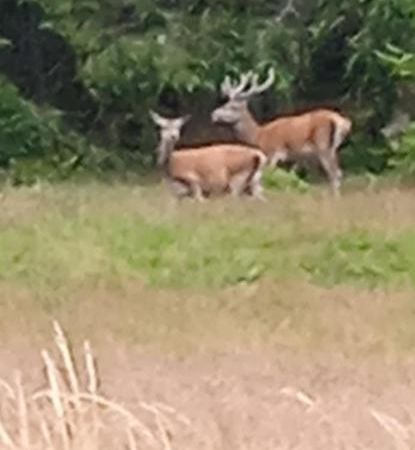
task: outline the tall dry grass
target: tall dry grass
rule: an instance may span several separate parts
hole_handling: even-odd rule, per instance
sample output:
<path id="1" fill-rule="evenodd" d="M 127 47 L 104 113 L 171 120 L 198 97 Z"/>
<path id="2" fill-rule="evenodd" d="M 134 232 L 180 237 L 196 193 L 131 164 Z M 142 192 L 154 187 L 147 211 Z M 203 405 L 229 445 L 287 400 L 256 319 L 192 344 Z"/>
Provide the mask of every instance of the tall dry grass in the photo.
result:
<path id="1" fill-rule="evenodd" d="M 97 364 L 89 342 L 84 342 L 82 354 L 83 365 L 78 364 L 67 339 L 59 323 L 54 321 L 54 331 L 55 355 L 50 351 L 45 349 L 41 350 L 45 380 L 45 387 L 30 393 L 26 388 L 21 372 L 17 371 L 12 383 L 0 379 L 0 448 L 16 450 L 62 450 L 127 449 L 134 450 L 139 448 L 171 450 L 173 433 L 178 423 L 187 427 L 190 426 L 190 420 L 166 404 L 140 402 L 139 406 L 143 417 L 134 414 L 121 404 L 107 397 L 101 392 Z"/>
<path id="2" fill-rule="evenodd" d="M 134 413 L 121 404 L 105 395 L 101 385 L 96 359 L 89 342 L 85 341 L 78 359 L 74 354 L 70 343 L 56 320 L 53 324 L 55 351 L 44 349 L 40 352 L 44 370 L 45 386 L 32 392 L 27 389 L 21 372 L 16 372 L 12 383 L 0 379 L 0 448 L 15 450 L 40 450 L 151 449 L 170 450 L 182 448 L 195 450 L 233 448 L 238 449 L 275 448 L 279 450 L 350 449 L 367 449 L 366 443 L 360 445 L 355 435 L 348 436 L 350 424 L 341 421 L 338 413 L 324 399 L 325 395 L 304 391 L 292 378 L 293 384 L 277 389 L 277 397 L 282 404 L 289 401 L 306 430 L 311 424 L 315 429 L 314 433 L 307 432 L 312 439 L 308 441 L 300 437 L 294 446 L 289 436 L 293 430 L 285 430 L 282 424 L 275 423 L 275 442 L 279 442 L 278 447 L 269 447 L 265 441 L 263 447 L 247 439 L 247 435 L 254 441 L 256 430 L 254 424 L 249 430 L 238 428 L 235 422 L 232 429 L 225 427 L 227 410 L 230 414 L 229 405 L 222 404 L 223 411 L 217 411 L 215 427 L 220 434 L 219 440 L 209 435 L 209 424 L 196 425 L 187 417 L 166 404 L 139 402 L 140 414 Z M 411 450 L 415 441 L 415 433 L 410 423 L 406 424 L 384 410 L 366 405 L 364 414 L 372 419 L 376 426 L 375 431 L 383 442 L 382 449 L 401 450 Z M 183 430 L 192 436 L 184 446 L 177 444 L 174 438 Z M 238 412 L 243 416 L 250 413 L 248 404 L 244 404 L 247 410 Z M 362 405 L 355 405 L 356 413 L 361 414 Z M 204 435 L 200 440 L 196 435 L 196 429 Z M 320 434 L 327 434 L 327 439 L 316 438 Z M 260 416 L 266 412 L 255 409 Z M 194 414 L 198 415 L 199 411 L 195 407 Z M 234 436 L 242 435 L 241 441 Z M 316 447 L 318 441 L 322 446 Z M 344 396 L 339 402 L 345 401 Z"/>

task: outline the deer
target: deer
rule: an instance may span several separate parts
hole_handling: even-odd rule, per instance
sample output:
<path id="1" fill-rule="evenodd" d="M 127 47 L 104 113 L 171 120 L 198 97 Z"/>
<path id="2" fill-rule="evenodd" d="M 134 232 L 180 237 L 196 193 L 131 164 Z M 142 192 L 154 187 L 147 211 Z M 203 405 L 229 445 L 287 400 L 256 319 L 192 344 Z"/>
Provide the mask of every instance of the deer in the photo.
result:
<path id="1" fill-rule="evenodd" d="M 249 110 L 248 102 L 254 96 L 262 93 L 271 87 L 275 80 L 275 69 L 270 68 L 266 79 L 260 84 L 258 75 L 250 71 L 241 75 L 239 82 L 233 83 L 227 75 L 220 86 L 222 95 L 227 98 L 226 103 L 214 110 L 211 114 L 211 118 L 214 123 L 232 127 L 239 141 L 260 148 L 267 158 L 267 164 L 274 169 L 281 162 L 300 164 L 316 161 L 321 165 L 329 181 L 331 189 L 335 196 L 339 195 L 342 177 L 342 171 L 339 165 L 338 156 L 338 150 L 352 131 L 352 120 L 333 110 L 323 108 L 287 116 L 276 118 L 264 124 L 259 124 Z"/>
<path id="2" fill-rule="evenodd" d="M 258 200 L 265 200 L 261 182 L 262 174 L 267 162 L 263 153 L 258 149 L 240 144 L 214 144 L 197 148 L 174 149 L 181 136 L 182 128 L 190 119 L 189 115 L 172 118 L 164 117 L 150 109 L 150 117 L 160 130 L 160 137 L 157 149 L 157 165 L 162 169 L 164 177 L 177 198 L 191 197 L 197 201 L 203 202 L 207 196 L 218 194 L 230 193 L 234 196 L 241 196 L 246 194 Z"/>

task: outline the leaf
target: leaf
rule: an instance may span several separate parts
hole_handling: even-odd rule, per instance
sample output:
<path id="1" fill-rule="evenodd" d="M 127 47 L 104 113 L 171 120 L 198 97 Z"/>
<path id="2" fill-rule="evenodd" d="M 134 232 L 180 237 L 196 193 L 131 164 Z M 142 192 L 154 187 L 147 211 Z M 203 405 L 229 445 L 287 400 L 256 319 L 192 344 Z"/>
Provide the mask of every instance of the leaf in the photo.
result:
<path id="1" fill-rule="evenodd" d="M 405 53 L 402 49 L 394 45 L 389 42 L 385 45 L 386 48 L 389 52 L 400 56 Z"/>
<path id="2" fill-rule="evenodd" d="M 80 3 L 78 6 L 79 9 L 85 10 L 91 12 L 95 12 L 99 11 L 100 7 L 99 3 L 98 2 L 93 0 L 89 1 L 84 0 L 82 1 L 78 0 L 76 1 Z"/>
<path id="3" fill-rule="evenodd" d="M 12 42 L 8 39 L 4 38 L 0 38 L 0 48 L 6 47 L 10 47 L 13 46 Z"/>
<path id="4" fill-rule="evenodd" d="M 49 21 L 44 21 L 46 22 L 42 22 L 39 26 L 39 30 L 53 30 L 54 28 L 54 27 L 53 23 Z"/>

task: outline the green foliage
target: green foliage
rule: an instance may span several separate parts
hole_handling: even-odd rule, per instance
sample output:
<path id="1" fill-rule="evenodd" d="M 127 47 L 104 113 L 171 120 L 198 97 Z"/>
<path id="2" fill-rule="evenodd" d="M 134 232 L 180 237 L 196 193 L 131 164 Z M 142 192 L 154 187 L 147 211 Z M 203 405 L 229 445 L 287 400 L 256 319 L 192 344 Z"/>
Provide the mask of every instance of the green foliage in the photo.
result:
<path id="1" fill-rule="evenodd" d="M 405 176 L 415 176 L 415 123 L 412 123 L 408 130 L 404 134 L 402 138 L 394 142 L 391 142 L 390 144 L 394 151 L 394 155 L 391 159 L 391 164 L 397 171 Z"/>
<path id="2" fill-rule="evenodd" d="M 351 282 L 368 284 L 374 286 L 384 283 L 410 281 L 415 282 L 415 260 L 413 256 L 415 247 L 415 236 L 412 231 L 390 239 L 382 234 L 370 233 L 364 230 L 356 230 L 333 237 L 323 244 L 314 254 L 305 260 L 303 266 L 314 278 L 325 284 L 334 284 Z"/>
<path id="3" fill-rule="evenodd" d="M 400 79 L 408 73 L 407 65 L 415 51 L 414 3 L 410 0 L 343 0 L 339 2 L 320 0 L 313 22 L 309 27 L 310 47 L 311 56 L 308 81 L 312 86 L 308 86 L 319 100 L 323 89 L 336 96 L 341 95 L 354 105 L 355 132 L 360 129 L 365 134 L 370 130 L 377 130 L 389 120 L 398 100 L 397 95 Z"/>
<path id="4" fill-rule="evenodd" d="M 379 107 L 388 108 L 393 97 L 395 87 L 393 83 L 395 72 L 388 70 L 387 66 L 383 64 L 384 60 L 381 55 L 392 48 L 402 51 L 408 47 L 408 43 L 413 45 L 413 28 L 410 26 L 414 9 L 413 5 L 407 1 L 397 0 L 380 0 L 376 1 L 357 2 L 353 5 L 346 1 L 347 6 L 352 9 L 361 22 L 361 26 L 350 40 L 349 45 L 352 52 L 347 64 L 347 78 L 358 97 L 367 99 L 371 96 L 381 94 L 381 103 Z"/>
<path id="5" fill-rule="evenodd" d="M 362 133 L 354 138 L 350 144 L 345 148 L 341 150 L 341 154 L 340 156 L 343 166 L 347 168 L 352 168 L 356 175 L 367 172 L 373 175 L 378 175 L 384 173 L 389 169 L 393 152 L 389 145 L 385 145 L 385 141 L 380 139 L 374 140 Z"/>
<path id="6" fill-rule="evenodd" d="M 59 33 L 72 47 L 76 56 L 75 81 L 82 83 L 97 103 L 99 120 L 85 123 L 87 139 L 82 145 L 81 154 L 95 153 L 87 148 L 98 136 L 100 145 L 104 142 L 109 154 L 128 144 L 130 152 L 118 153 L 114 159 L 121 161 L 120 155 L 125 155 L 127 165 L 134 150 L 136 161 L 148 162 L 155 143 L 155 134 L 148 117 L 148 108 L 161 106 L 176 114 L 182 113 L 185 106 L 199 102 L 201 93 L 215 95 L 219 83 L 226 74 L 236 75 L 251 68 L 263 73 L 270 66 L 275 66 L 278 76 L 272 91 L 277 98 L 272 109 L 293 109 L 309 100 L 314 104 L 334 101 L 353 117 L 356 146 L 346 152 L 345 162 L 347 170 L 382 172 L 389 167 L 393 152 L 379 140 L 379 130 L 390 118 L 397 104 L 401 82 L 413 82 L 415 45 L 415 6 L 411 0 L 343 0 L 336 2 L 327 0 L 293 1 L 298 14 L 276 20 L 286 3 L 268 0 L 239 2 L 234 0 L 206 1 L 195 0 L 167 1 L 131 0 L 127 2 L 108 0 L 26 0 L 32 5 L 41 7 L 39 29 Z M 52 147 L 50 142 L 36 143 L 39 136 L 48 141 L 49 132 L 45 126 L 41 131 L 32 131 L 24 146 L 16 145 L 34 159 L 45 158 L 44 150 Z M 11 49 L 16 44 L 0 34 L 0 49 Z M 59 126 L 52 139 L 65 140 L 66 132 Z M 28 116 L 22 117 L 22 127 L 28 127 Z M 69 159 L 78 151 L 71 149 Z M 93 129 L 99 121 L 100 129 Z M 82 158 L 83 165 L 89 158 Z M 274 188 L 279 182 L 272 181 Z M 24 154 L 14 155 L 19 159 Z"/>
<path id="7" fill-rule="evenodd" d="M 3 167 L 9 165 L 13 160 L 30 156 L 37 157 L 43 156 L 43 148 L 50 147 L 53 143 L 53 132 L 50 126 L 50 121 L 54 121 L 52 117 L 40 117 L 35 107 L 30 103 L 22 99 L 16 87 L 3 78 L 0 78 L 0 127 L 1 131 L 0 136 L 0 163 Z"/>
<path id="8" fill-rule="evenodd" d="M 376 55 L 381 62 L 387 67 L 392 75 L 398 80 L 410 79 L 413 80 L 415 73 L 415 54 L 413 53 L 405 52 L 404 50 L 389 43 L 387 43 L 384 51 L 376 50 Z"/>
<path id="9" fill-rule="evenodd" d="M 110 158 L 107 152 L 88 143 L 86 139 L 73 131 L 67 129 L 62 119 L 62 115 L 59 111 L 49 108 L 40 107 L 22 97 L 15 86 L 9 81 L 0 76 L 0 168 L 7 170 L 7 178 L 14 184 L 32 184 L 41 179 L 53 181 L 66 178 L 84 167 L 90 170 L 100 170 Z"/>
<path id="10" fill-rule="evenodd" d="M 264 172 L 263 183 L 264 187 L 270 190 L 281 191 L 289 191 L 301 193 L 305 193 L 309 191 L 309 184 L 305 181 L 300 178 L 294 171 L 287 171 L 278 169 L 274 170 L 269 169 Z"/>

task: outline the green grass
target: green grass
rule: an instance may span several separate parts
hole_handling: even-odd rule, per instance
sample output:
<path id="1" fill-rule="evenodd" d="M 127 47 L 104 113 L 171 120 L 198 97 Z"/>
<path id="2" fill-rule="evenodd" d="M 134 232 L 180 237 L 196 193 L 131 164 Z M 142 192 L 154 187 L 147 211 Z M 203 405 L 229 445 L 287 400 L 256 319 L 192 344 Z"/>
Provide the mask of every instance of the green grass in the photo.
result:
<path id="1" fill-rule="evenodd" d="M 350 196 L 337 204 L 323 197 L 282 194 L 272 196 L 267 204 L 219 200 L 206 205 L 185 204 L 175 207 L 163 191 L 145 187 L 135 191 L 126 186 L 107 187 L 94 185 L 89 187 L 63 186 L 38 193 L 31 191 L 11 192 L 5 201 L 11 220 L 3 220 L 0 227 L 0 279 L 22 283 L 34 289 L 54 289 L 95 280 L 138 279 L 150 286 L 167 288 L 216 289 L 262 279 L 312 281 L 320 285 L 357 284 L 373 287 L 405 282 L 415 284 L 415 224 L 395 227 L 382 222 L 385 211 L 379 210 L 380 204 L 369 205 L 373 194 L 367 196 L 365 207 L 371 208 L 376 223 L 350 215 Z M 19 201 L 28 211 L 24 220 L 19 220 Z M 383 194 L 376 194 L 378 203 Z M 407 199 L 407 194 L 401 193 L 401 197 Z"/>
<path id="2" fill-rule="evenodd" d="M 185 353 L 189 350 L 266 347 L 304 351 L 328 349 L 336 353 L 411 352 L 415 343 L 414 301 L 415 271 L 415 206 L 413 190 L 386 185 L 375 189 L 359 185 L 349 186 L 341 199 L 334 201 L 322 186 L 300 194 L 294 191 L 268 193 L 268 203 L 236 199 L 217 199 L 202 205 L 186 201 L 178 206 L 162 186 L 115 183 L 108 185 L 93 183 L 67 184 L 6 190 L 1 201 L 0 232 L 0 329 L 3 335 L 16 335 L 16 328 L 43 333 L 51 316 L 58 317 L 76 334 L 81 327 L 83 334 L 113 336 L 144 346 L 154 346 Z"/>
<path id="3" fill-rule="evenodd" d="M 393 236 L 388 236 L 382 233 L 365 230 L 355 230 L 335 235 L 322 241 L 313 250 L 314 254 L 306 258 L 303 264 L 304 269 L 312 275 L 313 279 L 324 284 L 335 285 L 340 283 L 361 284 L 373 287 L 389 284 L 415 283 L 415 229 L 410 229 L 404 232 L 397 233 Z"/>

